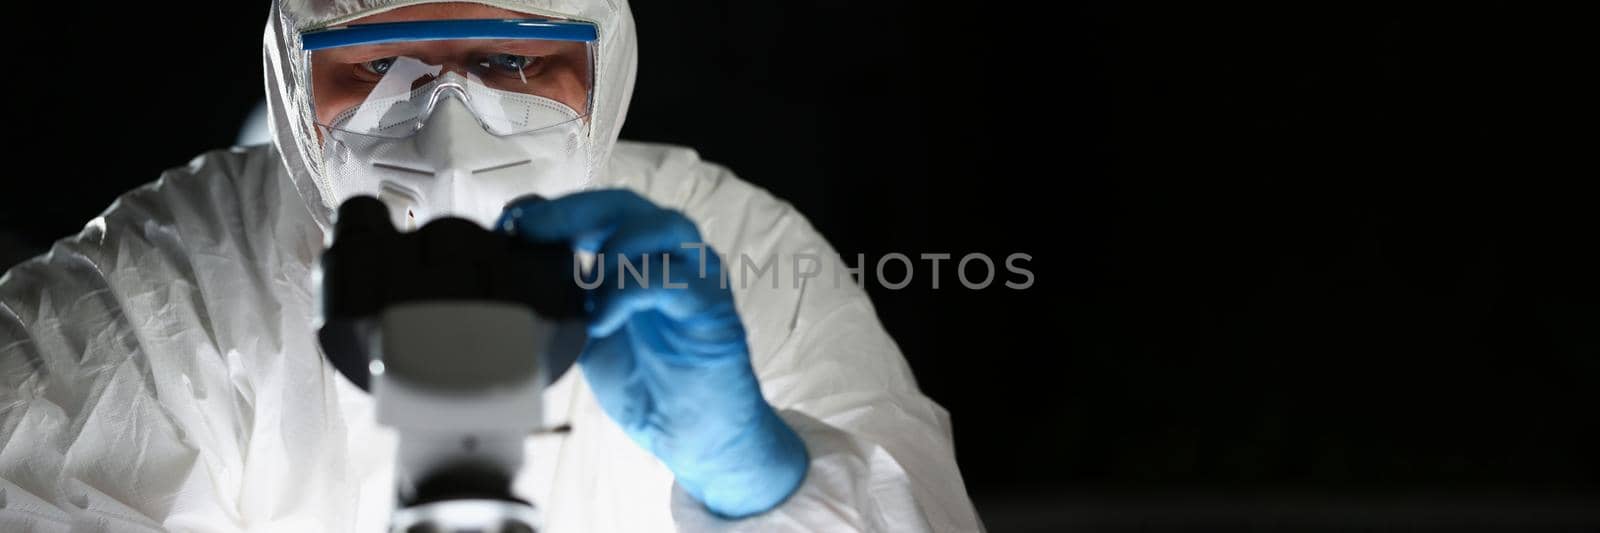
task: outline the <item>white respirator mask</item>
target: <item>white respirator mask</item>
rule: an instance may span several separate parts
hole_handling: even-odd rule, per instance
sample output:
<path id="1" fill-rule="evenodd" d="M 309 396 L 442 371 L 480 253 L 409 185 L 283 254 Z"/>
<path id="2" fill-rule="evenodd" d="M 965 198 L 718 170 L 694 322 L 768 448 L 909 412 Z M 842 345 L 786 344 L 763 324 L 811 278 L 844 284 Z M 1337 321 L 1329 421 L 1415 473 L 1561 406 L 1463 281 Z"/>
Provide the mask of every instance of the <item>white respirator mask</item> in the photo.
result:
<path id="1" fill-rule="evenodd" d="M 332 30 L 336 45 L 312 47 L 320 42 L 307 35 L 311 83 L 316 117 L 326 188 L 336 206 L 357 195 L 375 196 L 387 205 L 396 227 L 409 231 L 440 217 L 460 217 L 490 228 L 509 202 L 531 194 L 552 198 L 583 189 L 591 180 L 593 143 L 587 119 L 592 91 L 593 26 L 537 20 L 508 27 L 505 21 L 486 21 L 494 31 L 526 32 L 528 26 L 545 27 L 540 35 L 589 27 L 588 42 L 578 38 L 483 38 L 484 29 L 470 26 L 474 21 L 437 22 L 358 25 Z M 428 32 L 420 39 L 395 41 L 395 29 Z M 465 25 L 473 38 L 443 38 Z M 362 41 L 361 31 L 378 31 L 373 42 Z"/>

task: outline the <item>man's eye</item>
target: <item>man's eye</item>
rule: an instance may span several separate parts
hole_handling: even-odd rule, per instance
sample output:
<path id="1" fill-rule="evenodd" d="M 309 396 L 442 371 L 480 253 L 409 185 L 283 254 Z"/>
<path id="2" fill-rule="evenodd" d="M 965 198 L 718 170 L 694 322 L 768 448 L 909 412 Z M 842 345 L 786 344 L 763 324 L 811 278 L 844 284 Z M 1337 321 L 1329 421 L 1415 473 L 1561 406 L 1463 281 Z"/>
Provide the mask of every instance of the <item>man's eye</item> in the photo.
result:
<path id="1" fill-rule="evenodd" d="M 395 61 L 396 57 L 390 57 L 361 63 L 361 67 L 368 72 L 379 75 L 384 75 L 389 69 Z"/>
<path id="2" fill-rule="evenodd" d="M 541 62 L 542 58 L 534 56 L 524 56 L 508 54 L 494 54 L 486 57 L 481 66 L 505 73 L 519 73 L 537 65 Z"/>

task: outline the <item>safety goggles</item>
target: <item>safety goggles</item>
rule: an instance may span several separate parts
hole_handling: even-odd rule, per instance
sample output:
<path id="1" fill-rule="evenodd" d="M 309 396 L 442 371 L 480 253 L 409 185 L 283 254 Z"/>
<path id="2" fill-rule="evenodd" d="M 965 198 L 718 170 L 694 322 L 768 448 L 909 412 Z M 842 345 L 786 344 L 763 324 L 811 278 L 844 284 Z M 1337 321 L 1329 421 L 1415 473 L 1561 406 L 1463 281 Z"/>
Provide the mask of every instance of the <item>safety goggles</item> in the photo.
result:
<path id="1" fill-rule="evenodd" d="M 348 25 L 306 32 L 301 37 L 307 60 L 313 117 L 319 129 L 390 138 L 408 137 L 419 131 L 441 99 L 452 97 L 461 99 L 489 132 L 498 135 L 514 135 L 586 119 L 592 110 L 597 27 L 587 22 L 534 19 L 484 20 L 474 19 Z"/>

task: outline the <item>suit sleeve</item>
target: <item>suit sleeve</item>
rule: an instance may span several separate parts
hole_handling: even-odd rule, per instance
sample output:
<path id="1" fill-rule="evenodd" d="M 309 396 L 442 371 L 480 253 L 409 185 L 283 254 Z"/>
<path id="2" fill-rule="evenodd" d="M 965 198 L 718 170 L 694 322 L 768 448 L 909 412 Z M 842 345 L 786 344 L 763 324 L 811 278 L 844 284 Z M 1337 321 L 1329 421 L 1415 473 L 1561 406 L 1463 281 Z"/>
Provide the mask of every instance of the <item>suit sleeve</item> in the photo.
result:
<path id="1" fill-rule="evenodd" d="M 144 318 L 129 312 L 125 300 L 155 295 L 130 294 L 118 287 L 119 272 L 103 252 L 104 220 L 99 219 L 77 237 L 57 244 L 49 254 L 17 266 L 0 281 L 0 531 L 159 531 L 184 492 L 209 491 L 209 480 L 195 474 L 200 455 L 173 411 L 176 393 L 159 380 L 133 321 Z"/>
<path id="2" fill-rule="evenodd" d="M 59 241 L 48 254 L 19 265 L 0 279 L 0 532 L 111 531 L 228 532 L 255 528 L 291 531 L 347 530 L 333 481 L 342 474 L 332 439 L 341 437 L 343 429 L 323 422 L 321 364 L 302 329 L 293 329 L 298 310 L 273 294 L 289 294 L 289 275 L 262 275 L 263 246 L 245 253 L 244 243 L 277 243 L 270 224 L 245 224 L 246 212 L 233 197 L 271 198 L 234 185 L 243 154 L 215 153 L 164 174 L 162 179 L 125 195 L 75 237 Z"/>

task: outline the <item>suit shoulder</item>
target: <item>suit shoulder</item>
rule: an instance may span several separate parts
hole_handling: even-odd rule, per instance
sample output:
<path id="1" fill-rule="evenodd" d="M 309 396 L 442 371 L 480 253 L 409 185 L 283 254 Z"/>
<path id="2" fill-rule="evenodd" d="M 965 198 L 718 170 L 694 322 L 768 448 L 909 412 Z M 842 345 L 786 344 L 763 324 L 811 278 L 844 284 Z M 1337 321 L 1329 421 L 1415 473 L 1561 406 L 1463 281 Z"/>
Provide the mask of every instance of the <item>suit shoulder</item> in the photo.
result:
<path id="1" fill-rule="evenodd" d="M 766 190 L 743 179 L 727 167 L 704 159 L 692 148 L 660 143 L 621 141 L 614 150 L 609 173 L 610 185 L 633 188 L 660 204 L 693 213 L 714 206 L 726 209 L 735 205 L 763 212 L 789 212 L 793 208 Z"/>
<path id="2" fill-rule="evenodd" d="M 226 231 L 225 227 L 239 225 L 243 211 L 240 190 L 254 188 L 271 154 L 260 148 L 207 151 L 185 165 L 167 169 L 157 179 L 119 195 L 105 210 L 88 221 L 78 233 L 56 241 L 46 253 L 18 264 L 0 278 L 0 296 L 19 297 L 53 287 L 76 286 L 107 289 L 120 293 L 129 283 L 139 283 L 152 276 L 171 276 L 170 264 L 180 259 L 197 238 L 204 240 L 193 228 L 207 228 L 214 232 Z"/>

